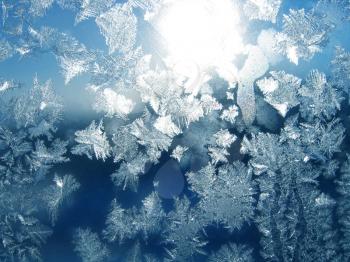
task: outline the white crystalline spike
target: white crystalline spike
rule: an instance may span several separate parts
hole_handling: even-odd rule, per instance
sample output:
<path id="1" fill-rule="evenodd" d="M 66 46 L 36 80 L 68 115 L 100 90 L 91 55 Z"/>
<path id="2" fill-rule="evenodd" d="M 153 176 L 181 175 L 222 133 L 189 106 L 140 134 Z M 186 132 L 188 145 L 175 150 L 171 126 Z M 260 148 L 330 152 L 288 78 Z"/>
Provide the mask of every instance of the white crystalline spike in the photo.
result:
<path id="1" fill-rule="evenodd" d="M 287 48 L 287 56 L 290 61 L 291 62 L 295 64 L 296 65 L 298 65 L 299 61 L 299 59 L 297 51 L 297 47 L 295 46 L 291 46 Z"/>
<path id="2" fill-rule="evenodd" d="M 82 155 L 87 155 L 91 160 L 94 155 L 97 159 L 101 159 L 104 161 L 110 154 L 110 146 L 104 131 L 102 120 L 97 126 L 94 120 L 92 123 L 84 130 L 78 131 L 75 133 L 76 137 L 75 139 L 79 144 L 75 146 L 72 150 L 72 154 Z"/>
<path id="3" fill-rule="evenodd" d="M 63 188 L 64 183 L 63 182 L 62 178 L 61 178 L 57 176 L 54 180 L 57 186 L 57 187 L 62 188 Z"/>
<path id="4" fill-rule="evenodd" d="M 179 145 L 173 150 L 173 151 L 171 155 L 171 157 L 172 157 L 178 161 L 179 163 L 183 155 L 188 149 L 188 147 L 183 147 Z"/>
<path id="5" fill-rule="evenodd" d="M 256 111 L 255 99 L 254 88 L 254 81 L 258 78 L 265 74 L 269 67 L 268 61 L 264 54 L 259 47 L 255 46 L 249 47 L 249 54 L 247 59 L 243 67 L 239 73 L 239 78 L 240 78 L 238 91 L 237 94 L 237 103 L 240 107 L 245 124 L 249 126 L 254 122 Z"/>
<path id="6" fill-rule="evenodd" d="M 288 103 L 284 103 L 280 104 L 271 104 L 279 113 L 282 117 L 285 117 L 288 111 L 289 107 Z"/>
<path id="7" fill-rule="evenodd" d="M 19 84 L 14 82 L 15 81 L 10 80 L 2 81 L 0 79 L 0 93 L 15 88 L 19 86 Z"/>
<path id="8" fill-rule="evenodd" d="M 75 77 L 87 71 L 88 69 L 88 61 L 82 60 L 78 58 L 67 56 L 61 56 L 60 58 L 59 56 L 60 65 L 62 69 L 64 76 L 66 85 Z"/>
<path id="9" fill-rule="evenodd" d="M 170 137 L 173 137 L 181 133 L 181 132 L 180 128 L 173 123 L 170 115 L 163 117 L 159 117 L 154 124 L 154 126 L 157 130 Z"/>
<path id="10" fill-rule="evenodd" d="M 39 106 L 40 110 L 44 110 L 47 106 L 47 103 L 43 101 L 40 103 L 40 108 Z"/>
<path id="11" fill-rule="evenodd" d="M 217 146 L 225 148 L 227 148 L 231 146 L 231 144 L 235 142 L 237 138 L 236 136 L 231 134 L 226 128 L 225 130 L 221 130 L 215 134 L 214 135 L 214 136 Z"/>

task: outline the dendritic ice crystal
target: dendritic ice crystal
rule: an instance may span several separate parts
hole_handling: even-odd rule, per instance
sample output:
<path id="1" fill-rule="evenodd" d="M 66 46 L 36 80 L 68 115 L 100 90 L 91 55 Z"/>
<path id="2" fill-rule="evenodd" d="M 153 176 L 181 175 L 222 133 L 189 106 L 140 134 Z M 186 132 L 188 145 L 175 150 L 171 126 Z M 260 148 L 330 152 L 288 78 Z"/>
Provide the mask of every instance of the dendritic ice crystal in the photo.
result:
<path id="1" fill-rule="evenodd" d="M 350 0 L 324 0 L 304 1 L 280 0 L 0 0 L 0 261 L 7 262 L 168 262 L 172 261 L 245 262 L 260 261 L 283 262 L 350 262 L 350 104 Z"/>

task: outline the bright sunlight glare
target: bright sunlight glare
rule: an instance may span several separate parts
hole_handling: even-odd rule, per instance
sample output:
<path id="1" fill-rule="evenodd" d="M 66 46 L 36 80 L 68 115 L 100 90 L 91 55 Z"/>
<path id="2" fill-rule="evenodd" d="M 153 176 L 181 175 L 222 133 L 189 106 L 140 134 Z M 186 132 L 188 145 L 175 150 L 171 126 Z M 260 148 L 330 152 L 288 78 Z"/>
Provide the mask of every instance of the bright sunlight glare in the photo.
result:
<path id="1" fill-rule="evenodd" d="M 237 54 L 241 53 L 244 47 L 242 41 L 239 30 L 239 15 L 234 5 L 231 0 L 171 0 L 163 9 L 156 26 L 158 30 L 164 39 L 171 59 L 181 61 L 193 61 L 202 71 L 209 67 L 218 67 L 232 61 Z"/>

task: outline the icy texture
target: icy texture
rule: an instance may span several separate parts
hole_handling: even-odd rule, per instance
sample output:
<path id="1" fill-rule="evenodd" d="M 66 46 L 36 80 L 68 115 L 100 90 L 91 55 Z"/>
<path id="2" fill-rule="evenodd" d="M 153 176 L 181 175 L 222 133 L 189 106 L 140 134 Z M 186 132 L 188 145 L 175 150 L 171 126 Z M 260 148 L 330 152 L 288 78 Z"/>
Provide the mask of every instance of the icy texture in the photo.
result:
<path id="1" fill-rule="evenodd" d="M 94 120 L 85 130 L 75 132 L 76 137 L 75 139 L 79 144 L 75 146 L 72 150 L 73 154 L 81 155 L 85 155 L 91 159 L 94 157 L 97 159 L 102 159 L 104 162 L 108 156 L 109 158 L 110 152 L 110 146 L 103 128 L 103 122 L 101 121 L 97 126 Z"/>
<path id="2" fill-rule="evenodd" d="M 251 183 L 251 172 L 241 163 L 236 162 L 231 165 L 227 165 L 220 167 L 217 175 L 215 172 L 215 168 L 210 164 L 194 174 L 193 172 L 186 174 L 192 190 L 198 194 L 201 198 L 199 204 L 199 208 L 205 212 L 206 219 L 210 221 L 221 222 L 231 229 L 240 228 L 244 222 L 251 218 L 253 214 L 252 205 L 254 201 L 252 197 L 254 193 L 254 189 Z"/>
<path id="3" fill-rule="evenodd" d="M 112 203 L 111 210 L 107 217 L 106 224 L 106 228 L 104 231 L 104 235 L 107 240 L 111 242 L 117 241 L 122 242 L 135 237 L 139 232 L 145 240 L 146 238 L 159 234 L 162 230 L 162 224 L 164 221 L 166 215 L 162 208 L 161 201 L 156 193 L 152 193 L 142 201 L 142 208 L 138 211 L 135 209 L 124 210 L 115 199 Z"/>
<path id="4" fill-rule="evenodd" d="M 91 17 L 96 17 L 100 15 L 102 13 L 108 10 L 112 7 L 115 1 L 113 0 L 82 0 L 80 4 L 80 9 L 75 19 L 75 24 L 82 22 L 82 21 Z"/>
<path id="5" fill-rule="evenodd" d="M 117 4 L 106 12 L 102 14 L 96 18 L 96 22 L 105 38 L 107 44 L 109 48 L 109 53 L 113 53 L 116 51 L 122 52 L 126 52 L 133 48 L 136 38 L 137 24 L 137 20 L 129 6 L 126 4 Z"/>
<path id="6" fill-rule="evenodd" d="M 270 103 L 284 118 L 289 110 L 299 104 L 298 93 L 299 89 L 301 86 L 301 79 L 294 76 L 286 73 L 282 71 L 278 72 L 270 72 L 272 77 L 262 79 L 257 82 L 258 87 L 263 93 L 265 97 L 266 102 Z"/>
<path id="7" fill-rule="evenodd" d="M 109 252 L 107 248 L 101 241 L 101 240 L 97 234 L 93 232 L 88 228 L 86 229 L 79 228 L 75 231 L 73 242 L 75 246 L 74 250 L 78 253 L 81 258 L 83 262 L 102 262 L 107 260 L 109 256 Z"/>
<path id="8" fill-rule="evenodd" d="M 233 243 L 229 243 L 229 244 L 223 246 L 215 253 L 210 256 L 208 261 L 211 262 L 227 261 L 238 262 L 245 262 L 254 261 L 252 255 L 252 250 L 243 245 L 238 245 Z"/>
<path id="9" fill-rule="evenodd" d="M 276 34 L 276 49 L 281 53 L 287 56 L 290 61 L 295 64 L 298 65 L 300 59 L 310 60 L 315 54 L 321 52 L 323 46 L 326 42 L 328 38 L 327 34 L 328 32 L 328 26 L 319 18 L 313 14 L 304 10 L 305 9 L 295 10 L 291 9 L 288 15 L 284 14 L 283 25 L 283 32 Z"/>
<path id="10" fill-rule="evenodd" d="M 276 17 L 278 13 L 282 0 L 247 0 L 247 1 L 244 6 L 244 10 L 246 15 L 251 19 L 256 19 L 266 21 L 271 21 L 272 23 L 276 23 Z"/>
<path id="11" fill-rule="evenodd" d="M 300 88 L 299 93 L 301 96 L 301 109 L 302 115 L 306 118 L 310 118 L 314 117 L 330 119 L 333 117 L 340 108 L 340 104 L 343 99 L 337 87 L 331 85 L 327 80 L 325 75 L 317 70 L 312 70 L 309 74 L 306 80 L 306 84 Z"/>
<path id="12" fill-rule="evenodd" d="M 50 216 L 51 222 L 54 225 L 58 218 L 58 213 L 63 203 L 70 199 L 72 193 L 76 191 L 80 188 L 80 185 L 75 179 L 72 175 L 64 175 L 62 178 L 56 175 L 54 179 L 54 184 L 47 189 L 46 196 L 46 200 Z"/>
<path id="13" fill-rule="evenodd" d="M 335 56 L 332 62 L 334 80 L 340 89 L 341 88 L 349 97 L 349 84 L 348 84 L 350 80 L 350 53 L 348 52 L 343 48 L 338 46 L 335 51 Z"/>
<path id="14" fill-rule="evenodd" d="M 237 12 L 237 30 L 244 40 L 244 48 L 231 47 L 238 55 L 231 61 L 215 61 L 204 68 L 198 66 L 193 74 L 180 66 L 197 63 L 193 61 L 176 61 L 177 57 L 169 58 L 169 51 L 156 26 L 175 4 L 183 4 L 184 12 L 188 1 L 140 0 L 119 1 L 113 0 L 3 0 L 0 4 L 0 60 L 3 71 L 0 77 L 0 260 L 28 262 L 53 259 L 48 248 L 71 249 L 73 258 L 84 261 L 165 261 L 348 261 L 350 256 L 349 153 L 349 108 L 350 55 L 346 36 L 338 37 L 347 31 L 350 6 L 347 1 L 333 0 L 305 1 L 305 5 L 287 0 L 255 0 L 233 1 Z M 61 73 L 51 81 L 41 82 L 34 73 L 46 59 L 58 65 L 36 75 Z M 186 187 L 173 199 L 162 199 L 154 190 L 177 187 L 179 182 Z M 96 31 L 107 46 L 96 46 L 95 38 L 81 35 L 87 29 Z M 54 27 L 59 21 L 46 20 L 61 17 L 71 17 L 72 28 Z M 73 169 L 84 167 L 87 160 L 96 174 L 74 174 Z M 72 104 L 84 101 L 89 108 L 79 108 L 87 114 L 71 114 Z M 156 179 L 160 169 L 168 176 L 163 185 Z M 167 169 L 167 160 L 178 166 L 178 175 Z M 27 72 L 18 72 L 26 67 L 34 78 L 33 85 L 27 83 Z M 208 30 L 194 19 L 197 30 L 193 35 Z M 58 252 L 55 259 L 64 260 L 67 254 Z M 207 1 L 213 6 L 227 0 Z M 69 92 L 60 88 L 63 84 L 71 87 Z M 101 191 L 103 198 L 90 199 Z M 196 6 L 206 1 L 191 0 Z M 331 62 L 328 57 L 333 49 L 334 54 Z M 64 94 L 66 101 L 58 96 L 58 92 Z M 72 241 L 70 245 L 59 241 Z M 94 214 L 86 216 L 92 209 Z"/>
<path id="15" fill-rule="evenodd" d="M 267 59 L 262 51 L 259 47 L 253 46 L 249 49 L 248 57 L 243 67 L 239 73 L 240 80 L 237 95 L 237 103 L 241 110 L 245 124 L 249 126 L 254 122 L 256 111 L 255 100 L 254 85 L 254 81 L 265 74 L 269 67 Z"/>

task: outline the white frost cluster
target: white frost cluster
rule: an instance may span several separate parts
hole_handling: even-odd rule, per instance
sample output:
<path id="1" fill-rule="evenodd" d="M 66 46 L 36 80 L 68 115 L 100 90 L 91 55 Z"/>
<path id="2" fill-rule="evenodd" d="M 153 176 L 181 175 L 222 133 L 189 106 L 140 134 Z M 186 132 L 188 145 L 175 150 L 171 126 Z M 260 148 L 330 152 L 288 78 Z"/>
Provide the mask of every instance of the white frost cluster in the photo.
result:
<path id="1" fill-rule="evenodd" d="M 75 139 L 79 144 L 72 149 L 72 153 L 79 155 L 84 155 L 88 156 L 91 160 L 94 156 L 97 159 L 101 159 L 104 161 L 110 154 L 110 146 L 103 128 L 103 124 L 102 120 L 97 126 L 94 120 L 85 130 L 78 131 L 75 133 L 76 137 Z"/>
<path id="2" fill-rule="evenodd" d="M 280 8 L 282 1 L 283 0 L 247 0 L 244 6 L 244 10 L 245 14 L 250 18 L 248 19 L 254 19 L 266 21 L 271 21 L 272 23 L 276 23 L 276 18 Z"/>
<path id="3" fill-rule="evenodd" d="M 126 52 L 130 50 L 134 47 L 136 39 L 137 27 L 137 19 L 133 13 L 131 8 L 126 4 L 116 4 L 116 5 L 103 14 L 96 18 L 96 22 L 99 27 L 102 34 L 105 38 L 107 44 L 109 48 L 109 53 L 120 52 Z"/>

